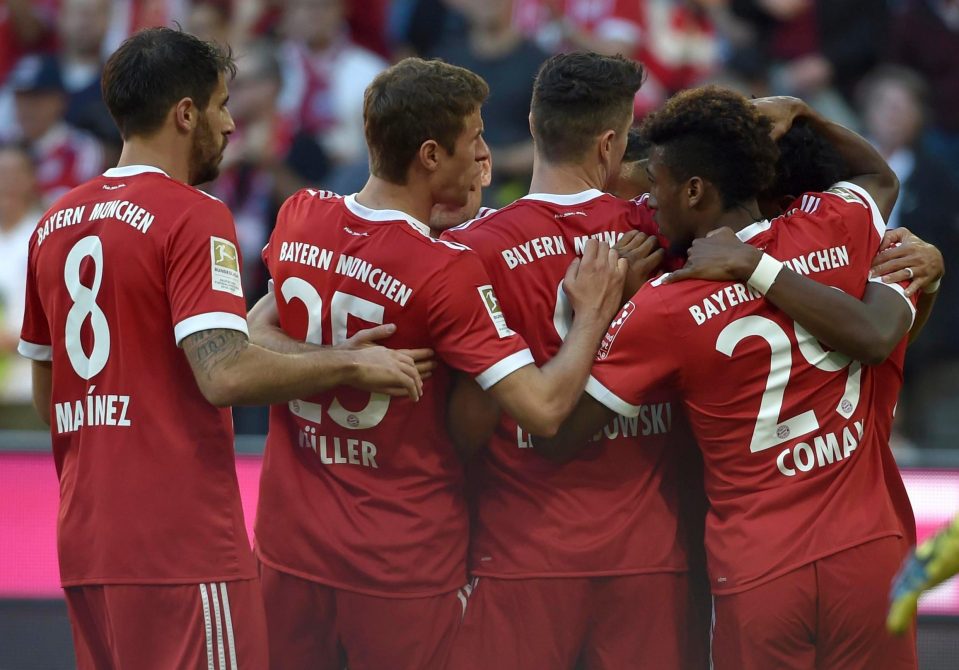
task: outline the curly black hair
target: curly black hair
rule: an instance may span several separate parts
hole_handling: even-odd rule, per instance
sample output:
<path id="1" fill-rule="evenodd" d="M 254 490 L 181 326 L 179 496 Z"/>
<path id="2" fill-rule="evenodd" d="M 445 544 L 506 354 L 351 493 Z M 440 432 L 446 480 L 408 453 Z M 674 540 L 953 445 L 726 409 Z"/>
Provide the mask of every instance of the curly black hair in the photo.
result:
<path id="1" fill-rule="evenodd" d="M 771 121 L 759 113 L 744 96 L 731 90 L 716 86 L 706 86 L 680 92 L 668 100 L 663 108 L 647 117 L 641 128 L 642 135 L 651 145 L 663 148 L 664 161 L 675 178 L 681 182 L 697 175 L 711 183 L 719 190 L 724 208 L 728 209 L 758 195 L 773 183 L 779 150 L 770 136 Z"/>
<path id="2" fill-rule="evenodd" d="M 553 56 L 542 65 L 535 79 L 531 106 L 533 131 L 538 150 L 549 162 L 566 163 L 579 161 L 596 137 L 607 130 L 619 128 L 631 111 L 634 97 L 644 80 L 644 69 L 640 63 L 621 56 L 605 56 L 590 52 L 574 52 Z"/>
<path id="3" fill-rule="evenodd" d="M 781 154 L 776 166 L 776 175 L 774 181 L 765 191 L 764 195 L 773 198 L 788 196 L 798 196 L 803 193 L 824 191 L 844 177 L 847 172 L 845 164 L 838 151 L 803 119 L 796 119 L 791 128 L 776 142 Z"/>

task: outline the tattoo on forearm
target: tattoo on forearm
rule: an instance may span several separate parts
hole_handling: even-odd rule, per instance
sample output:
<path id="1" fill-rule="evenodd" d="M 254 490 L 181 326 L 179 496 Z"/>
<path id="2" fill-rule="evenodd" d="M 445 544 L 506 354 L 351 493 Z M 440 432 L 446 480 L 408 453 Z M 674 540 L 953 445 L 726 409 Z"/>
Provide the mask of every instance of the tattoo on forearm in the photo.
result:
<path id="1" fill-rule="evenodd" d="M 224 364 L 228 365 L 236 360 L 249 345 L 247 337 L 240 331 L 225 329 L 213 329 L 197 332 L 183 340 L 182 347 L 195 371 L 203 373 L 207 379 L 211 379 L 213 370 Z"/>

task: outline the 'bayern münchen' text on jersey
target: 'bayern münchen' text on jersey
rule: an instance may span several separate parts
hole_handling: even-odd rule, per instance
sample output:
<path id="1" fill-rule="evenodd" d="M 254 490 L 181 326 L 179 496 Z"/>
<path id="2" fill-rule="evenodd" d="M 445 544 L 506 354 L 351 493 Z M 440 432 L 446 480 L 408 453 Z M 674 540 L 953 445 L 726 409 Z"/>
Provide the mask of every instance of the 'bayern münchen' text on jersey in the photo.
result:
<path id="1" fill-rule="evenodd" d="M 902 535 L 883 477 L 882 450 L 872 416 L 876 397 L 873 371 L 837 353 L 826 351 L 813 337 L 746 285 L 693 280 L 669 284 L 652 281 L 638 292 L 605 337 L 586 392 L 614 411 L 636 415 L 647 388 L 669 383 L 679 386 L 705 462 L 705 483 L 711 506 L 707 520 L 706 541 L 713 592 L 720 594 L 744 590 L 829 554 L 884 536 Z M 885 224 L 869 194 L 853 184 L 841 182 L 825 193 L 804 194 L 799 207 L 772 221 L 753 224 L 739 233 L 740 238 L 759 247 L 795 271 L 860 297 Z"/>
<path id="2" fill-rule="evenodd" d="M 508 327 L 488 277 L 477 255 L 464 247 L 430 238 L 427 226 L 400 211 L 368 209 L 349 197 L 304 189 L 289 199 L 282 209 L 264 257 L 271 274 L 282 327 L 290 336 L 316 343 L 337 344 L 360 329 L 382 323 L 395 323 L 398 331 L 382 344 L 394 348 L 431 347 L 442 363 L 425 383 L 423 396 L 418 402 L 341 387 L 311 398 L 272 408 L 256 525 L 256 548 L 263 561 L 279 570 L 347 590 L 385 597 L 427 596 L 455 590 L 465 584 L 468 525 L 461 466 L 447 434 L 446 421 L 451 367 L 473 375 L 485 389 L 534 360 L 523 340 Z"/>
<path id="3" fill-rule="evenodd" d="M 676 454 L 667 444 L 677 433 L 675 424 L 684 419 L 672 391 L 665 387 L 648 391 L 637 416 L 619 416 L 604 429 L 602 437 L 569 463 L 555 464 L 534 453 L 533 438 L 504 413 L 490 446 L 475 463 L 476 512 L 471 549 L 471 568 L 474 574 L 501 577 L 526 577 L 628 574 L 685 570 L 685 555 L 678 539 Z M 595 238 L 612 245 L 626 232 L 637 229 L 652 235 L 659 232 L 644 201 L 628 202 L 595 190 L 569 195 L 536 194 L 525 197 L 491 215 L 446 232 L 443 237 L 472 247 L 484 261 L 509 324 L 526 339 L 538 364 L 543 365 L 558 352 L 571 321 L 570 303 L 560 287 L 570 262 L 581 253 L 588 239 Z"/>
<path id="4" fill-rule="evenodd" d="M 178 346 L 190 334 L 211 329 L 247 330 L 245 304 L 240 286 L 240 261 L 231 214 L 222 203 L 150 166 L 115 168 L 64 195 L 43 216 L 30 242 L 26 312 L 19 351 L 34 360 L 53 361 L 51 431 L 61 496 L 57 538 L 63 586 L 87 584 L 165 584 L 207 582 L 256 577 L 255 565 L 244 524 L 235 469 L 232 421 L 229 410 L 213 407 L 201 394 L 188 361 Z"/>

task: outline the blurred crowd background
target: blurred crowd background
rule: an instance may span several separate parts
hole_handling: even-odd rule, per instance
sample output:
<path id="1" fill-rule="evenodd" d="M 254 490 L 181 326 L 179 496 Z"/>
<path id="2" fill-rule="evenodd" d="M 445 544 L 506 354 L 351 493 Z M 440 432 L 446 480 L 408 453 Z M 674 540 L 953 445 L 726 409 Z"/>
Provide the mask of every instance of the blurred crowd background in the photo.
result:
<path id="1" fill-rule="evenodd" d="M 904 186 L 889 226 L 905 226 L 942 249 L 948 269 L 959 246 L 959 0 L 0 0 L 0 429 L 39 426 L 30 407 L 30 365 L 15 354 L 22 314 L 27 241 L 43 210 L 61 194 L 116 163 L 121 141 L 100 96 L 99 79 L 104 60 L 126 37 L 142 27 L 179 24 L 186 31 L 231 46 L 239 64 L 229 103 L 238 128 L 231 138 L 218 180 L 205 188 L 225 202 L 234 214 L 245 262 L 244 287 L 251 304 L 266 291 L 266 275 L 259 257 L 281 202 L 301 186 L 313 185 L 345 194 L 359 190 L 368 175 L 362 121 L 363 88 L 388 64 L 408 55 L 438 57 L 480 73 L 490 84 L 491 95 L 484 111 L 487 139 L 494 156 L 494 181 L 483 203 L 496 208 L 526 193 L 533 159 L 527 119 L 533 77 L 542 61 L 555 52 L 582 49 L 633 56 L 645 64 L 649 75 L 635 102 L 637 122 L 678 89 L 718 81 L 754 96 L 785 94 L 803 97 L 826 115 L 866 134 L 892 165 Z M 936 314 L 908 355 L 905 389 L 899 405 L 897 448 L 959 448 L 959 270 L 947 269 Z M 266 414 L 256 409 L 236 412 L 238 431 L 264 432 Z"/>

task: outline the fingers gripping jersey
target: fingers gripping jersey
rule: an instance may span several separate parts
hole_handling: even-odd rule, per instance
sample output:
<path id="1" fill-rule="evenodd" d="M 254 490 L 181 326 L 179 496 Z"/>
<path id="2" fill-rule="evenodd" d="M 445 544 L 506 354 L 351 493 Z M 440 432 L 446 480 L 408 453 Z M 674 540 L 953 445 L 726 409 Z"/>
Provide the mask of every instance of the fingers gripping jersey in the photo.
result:
<path id="1" fill-rule="evenodd" d="M 234 462 L 232 422 L 229 411 L 211 406 L 199 391 L 188 361 L 177 345 L 190 334 L 207 329 L 232 329 L 246 333 L 245 306 L 240 287 L 240 264 L 232 219 L 224 204 L 147 166 L 116 168 L 65 195 L 43 216 L 30 243 L 26 312 L 19 351 L 34 360 L 53 360 L 51 430 L 61 493 L 58 540 L 62 585 L 212 582 L 255 577 L 255 567 L 243 520 Z"/>
<path id="2" fill-rule="evenodd" d="M 659 388 L 645 393 L 640 416 L 618 416 L 584 454 L 564 465 L 555 465 L 533 452 L 533 438 L 504 413 L 491 444 L 475 462 L 477 482 L 476 517 L 472 529 L 471 568 L 475 574 L 501 577 L 576 576 L 684 570 L 685 556 L 677 537 L 677 480 L 672 450 L 666 445 L 681 432 L 675 429 L 682 416 L 669 388 Z M 444 237 L 467 245 L 481 255 L 511 326 L 523 335 L 540 365 L 556 355 L 573 317 L 561 285 L 568 266 L 592 237 L 613 245 L 627 231 L 638 229 L 649 234 L 659 233 L 644 200 L 631 203 L 594 190 L 572 195 L 534 194 L 521 199 L 498 212 L 445 233 Z"/>
<path id="3" fill-rule="evenodd" d="M 468 532 L 461 467 L 447 434 L 445 419 L 451 367 L 473 375 L 485 389 L 533 360 L 525 344 L 507 325 L 490 282 L 475 254 L 462 246 L 431 239 L 427 226 L 400 212 L 366 209 L 351 196 L 345 198 L 307 190 L 294 195 L 283 207 L 264 257 L 272 276 L 282 328 L 293 337 L 324 345 L 338 344 L 359 329 L 382 323 L 396 323 L 398 332 L 382 344 L 395 348 L 431 347 L 443 364 L 426 381 L 420 402 L 342 388 L 272 409 L 256 524 L 257 549 L 263 561 L 279 570 L 341 588 L 384 597 L 428 596 L 457 589 L 466 581 L 465 560 Z"/>
<path id="4" fill-rule="evenodd" d="M 647 283 L 632 299 L 633 308 L 608 332 L 586 391 L 599 401 L 622 414 L 636 415 L 647 388 L 670 383 L 679 386 L 705 461 L 707 492 L 712 506 L 707 520 L 706 545 L 714 594 L 743 590 L 822 557 L 879 537 L 901 534 L 900 525 L 883 480 L 882 448 L 873 414 L 877 403 L 874 372 L 837 353 L 827 351 L 803 329 L 745 285 L 686 281 L 674 284 Z M 788 264 L 791 269 L 860 297 L 884 224 L 869 195 L 852 184 L 840 183 L 825 193 L 805 194 L 798 208 L 771 222 L 756 223 L 740 232 L 740 237 Z"/>

